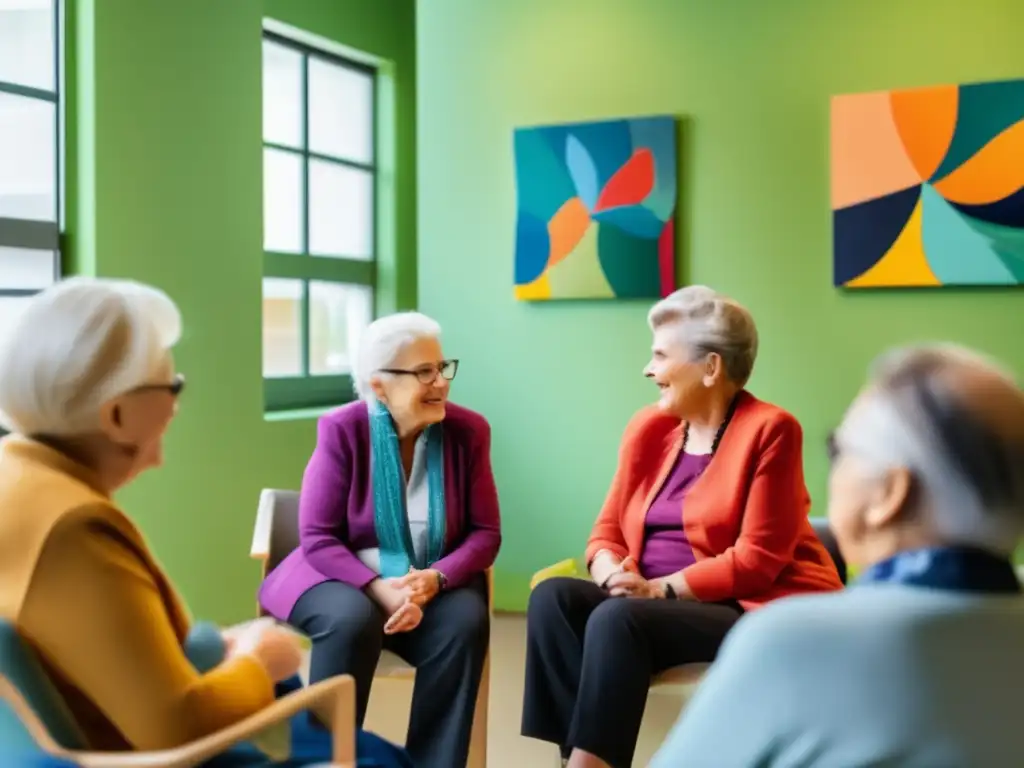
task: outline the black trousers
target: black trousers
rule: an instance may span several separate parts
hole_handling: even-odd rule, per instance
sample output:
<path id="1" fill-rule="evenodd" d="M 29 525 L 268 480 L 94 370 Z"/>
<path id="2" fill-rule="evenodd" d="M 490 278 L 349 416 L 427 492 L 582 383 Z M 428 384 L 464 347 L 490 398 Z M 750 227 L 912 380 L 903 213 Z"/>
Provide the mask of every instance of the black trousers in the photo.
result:
<path id="1" fill-rule="evenodd" d="M 314 682 L 342 674 L 351 674 L 356 680 L 357 725 L 362 728 L 376 666 L 383 648 L 393 652 L 417 669 L 406 742 L 406 750 L 417 768 L 459 768 L 466 765 L 479 682 L 489 643 L 489 612 L 485 579 L 481 575 L 468 586 L 440 593 L 426 605 L 420 625 L 411 632 L 385 636 L 383 632 L 385 618 L 375 602 L 362 591 L 340 582 L 325 582 L 307 591 L 295 605 L 288 622 L 311 638 L 313 645 L 309 681 Z"/>
<path id="2" fill-rule="evenodd" d="M 522 735 L 559 744 L 564 758 L 575 748 L 583 749 L 616 768 L 630 768 L 653 675 L 675 666 L 713 660 L 727 632 L 743 614 L 738 605 L 704 604 L 690 601 L 612 597 L 592 582 L 573 578 L 553 578 L 540 583 L 530 595 L 527 617 L 527 651 Z"/>

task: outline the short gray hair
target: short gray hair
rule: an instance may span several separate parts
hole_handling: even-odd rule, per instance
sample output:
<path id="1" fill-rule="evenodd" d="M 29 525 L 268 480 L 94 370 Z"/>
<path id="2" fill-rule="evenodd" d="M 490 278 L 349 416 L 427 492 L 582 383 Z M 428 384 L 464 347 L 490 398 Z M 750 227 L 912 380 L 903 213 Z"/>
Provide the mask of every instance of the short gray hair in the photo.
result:
<path id="1" fill-rule="evenodd" d="M 376 400 L 370 382 L 373 377 L 380 374 L 381 369 L 391 366 L 408 344 L 423 338 L 440 339 L 441 327 L 435 320 L 418 312 L 400 312 L 377 319 L 368 326 L 361 336 L 353 370 L 353 378 L 357 394 L 364 401 L 372 402 Z"/>
<path id="2" fill-rule="evenodd" d="M 652 330 L 676 323 L 679 327 L 684 341 L 696 356 L 701 357 L 714 352 L 721 357 L 728 378 L 741 387 L 747 383 L 751 375 L 758 351 L 758 335 L 755 323 L 749 311 L 737 302 L 705 286 L 693 285 L 677 290 L 653 306 L 647 317 Z"/>
<path id="3" fill-rule="evenodd" d="M 181 336 L 181 316 L 175 303 L 160 289 L 130 281 L 77 277 L 63 281 L 33 297 L 0 343 L 0 425 L 24 435 L 74 436 L 96 428 L 102 405 L 136 387 L 149 383 Z"/>
<path id="4" fill-rule="evenodd" d="M 881 471 L 902 466 L 914 474 L 917 505 L 930 515 L 930 524 L 948 541 L 1006 554 L 1012 553 L 1024 532 L 1024 394 L 1008 371 L 980 354 L 956 345 L 922 345 L 898 349 L 881 356 L 872 367 L 870 388 L 854 425 L 842 428 L 841 440 Z M 1009 409 L 997 415 L 984 413 L 986 404 L 967 388 L 969 381 L 981 382 L 985 398 Z"/>

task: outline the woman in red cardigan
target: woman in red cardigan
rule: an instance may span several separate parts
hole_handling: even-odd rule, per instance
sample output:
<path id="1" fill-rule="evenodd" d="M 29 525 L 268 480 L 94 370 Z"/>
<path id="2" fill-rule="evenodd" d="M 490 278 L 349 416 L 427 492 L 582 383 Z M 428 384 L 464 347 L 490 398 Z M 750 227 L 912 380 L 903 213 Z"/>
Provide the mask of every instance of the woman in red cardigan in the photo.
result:
<path id="1" fill-rule="evenodd" d="M 560 745 L 564 763 L 573 768 L 630 768 L 652 676 L 677 665 L 712 661 L 725 635 L 744 612 L 786 595 L 841 589 L 839 575 L 808 521 L 810 501 L 803 478 L 801 426 L 793 416 L 744 390 L 757 353 L 757 331 L 750 313 L 736 302 L 700 285 L 677 291 L 653 307 L 648 318 L 654 334 L 652 359 L 643 373 L 661 389 L 659 402 L 634 416 L 622 440 L 617 471 L 590 538 L 586 555 L 592 581 L 558 578 L 541 582 L 530 596 L 523 734 Z"/>

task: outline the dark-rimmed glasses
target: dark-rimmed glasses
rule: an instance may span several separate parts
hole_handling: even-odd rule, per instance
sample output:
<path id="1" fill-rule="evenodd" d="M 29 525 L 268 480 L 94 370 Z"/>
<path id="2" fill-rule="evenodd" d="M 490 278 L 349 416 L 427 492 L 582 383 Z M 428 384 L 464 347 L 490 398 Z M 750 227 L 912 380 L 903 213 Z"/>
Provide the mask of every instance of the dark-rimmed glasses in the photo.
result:
<path id="1" fill-rule="evenodd" d="M 131 393 L 139 393 L 153 391 L 164 391 L 169 393 L 176 398 L 181 394 L 185 387 L 186 380 L 184 374 L 178 373 L 173 378 L 171 382 L 160 384 L 150 384 L 142 385 L 131 390 Z"/>
<path id="2" fill-rule="evenodd" d="M 456 359 L 448 359 L 435 364 L 427 364 L 419 366 L 414 369 L 406 369 L 388 368 L 380 369 L 381 373 L 396 375 L 414 376 L 423 385 L 433 384 L 439 374 L 446 381 L 451 381 L 455 378 L 460 361 Z"/>

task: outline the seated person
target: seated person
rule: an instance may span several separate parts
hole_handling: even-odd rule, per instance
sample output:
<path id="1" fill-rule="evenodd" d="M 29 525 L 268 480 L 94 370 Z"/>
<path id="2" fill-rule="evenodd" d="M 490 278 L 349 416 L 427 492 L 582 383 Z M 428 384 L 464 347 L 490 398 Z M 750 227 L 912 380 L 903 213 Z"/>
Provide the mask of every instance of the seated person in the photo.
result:
<path id="1" fill-rule="evenodd" d="M 618 468 L 585 552 L 592 581 L 556 577 L 538 584 L 529 601 L 523 735 L 558 743 L 569 766 L 630 768 L 652 676 L 677 665 L 713 661 L 722 639 L 743 613 L 785 595 L 841 589 L 839 574 L 808 520 L 809 500 L 803 477 L 801 427 L 792 415 L 744 390 L 756 357 L 758 338 L 752 315 L 734 301 L 699 285 L 679 290 L 654 306 L 648 318 L 653 334 L 653 357 L 643 373 L 661 389 L 658 405 L 641 411 L 627 427 L 620 450 Z"/>
<path id="2" fill-rule="evenodd" d="M 864 572 L 843 594 L 786 600 L 742 621 L 727 640 L 720 657 L 651 765 L 660 768 L 684 765 L 831 768 L 898 766 L 905 768 L 1016 766 L 1024 746 L 1017 699 L 1024 684 L 1024 602 L 1011 559 L 1024 531 L 1024 393 L 1008 374 L 971 352 L 951 347 L 916 347 L 884 356 L 831 440 L 829 519 L 844 557 Z"/>
<path id="3" fill-rule="evenodd" d="M 67 703 L 89 750 L 155 750 L 178 747 L 243 720 L 274 702 L 276 684 L 292 689 L 302 656 L 295 636 L 271 623 L 224 633 L 225 659 L 212 670 L 200 673 L 190 661 L 184 646 L 191 624 L 185 606 L 132 521 L 113 501 L 113 494 L 162 460 L 162 439 L 175 414 L 185 378 L 175 372 L 171 351 L 181 332 L 181 316 L 172 301 L 157 289 L 129 282 L 78 278 L 65 281 L 34 297 L 0 347 L 0 419 L 11 432 L 0 444 L 0 615 L 11 622 L 36 652 Z M 290 760 L 288 766 L 322 763 L 332 757 L 328 731 L 310 729 L 305 715 L 296 719 L 293 735 L 301 734 L 306 761 Z M 218 766 L 270 765 L 259 750 L 244 745 L 215 760 Z M 384 767 L 406 765 L 401 750 L 364 735 L 360 744 L 385 753 Z"/>
<path id="4" fill-rule="evenodd" d="M 300 546 L 267 576 L 259 595 L 266 612 L 288 622 L 312 638 L 311 682 L 341 674 L 353 675 L 357 684 L 357 722 L 363 723 L 375 669 L 383 648 L 393 651 L 417 669 L 406 747 L 417 768 L 449 768 L 466 765 L 477 694 L 489 641 L 489 603 L 485 572 L 495 561 L 501 540 L 498 499 L 490 462 L 490 428 L 483 416 L 447 401 L 459 361 L 443 358 L 438 323 L 418 313 L 400 313 L 375 320 L 362 335 L 353 372 L 360 400 L 331 412 L 320 420 L 317 444 L 304 474 L 299 503 Z"/>

